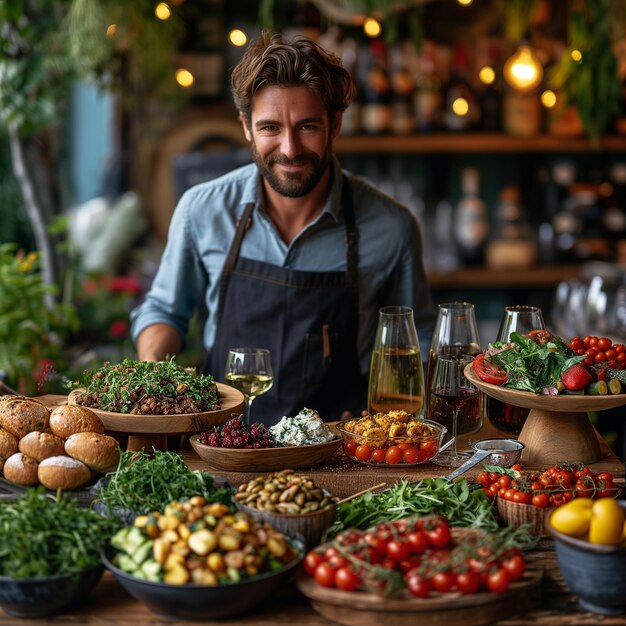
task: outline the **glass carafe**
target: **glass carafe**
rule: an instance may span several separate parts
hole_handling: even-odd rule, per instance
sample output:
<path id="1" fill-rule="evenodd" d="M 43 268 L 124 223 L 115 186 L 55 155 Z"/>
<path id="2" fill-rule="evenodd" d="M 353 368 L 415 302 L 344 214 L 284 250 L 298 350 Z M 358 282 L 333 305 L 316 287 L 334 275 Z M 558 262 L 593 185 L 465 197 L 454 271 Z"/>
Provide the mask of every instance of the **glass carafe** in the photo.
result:
<path id="1" fill-rule="evenodd" d="M 417 332 L 415 327 L 412 307 L 392 306 L 380 309 L 378 326 L 371 361 L 368 395 L 368 410 L 370 414 L 386 413 L 392 410 L 403 410 L 415 416 L 421 415 L 424 402 L 423 368 Z"/>
<path id="2" fill-rule="evenodd" d="M 446 357 L 475 356 L 481 352 L 481 347 L 474 305 L 467 302 L 446 302 L 438 305 L 438 312 L 429 352 L 426 377 L 426 418 L 445 424 L 447 412 L 430 393 L 432 386 L 432 381 L 436 363 L 439 357 Z M 467 434 L 479 430 L 482 425 L 483 417 L 483 394 L 479 393 L 479 401 L 463 407 L 459 413 L 457 427 L 457 434 Z"/>
<path id="3" fill-rule="evenodd" d="M 505 307 L 503 316 L 500 325 L 496 341 L 501 342 L 509 342 L 511 333 L 516 332 L 520 334 L 524 334 L 532 330 L 538 329 L 545 330 L 545 326 L 541 309 L 534 306 L 517 305 Z M 517 437 L 521 431 L 530 410 L 512 405 L 489 397 L 486 404 L 486 411 L 489 421 L 497 428 L 507 435 Z"/>

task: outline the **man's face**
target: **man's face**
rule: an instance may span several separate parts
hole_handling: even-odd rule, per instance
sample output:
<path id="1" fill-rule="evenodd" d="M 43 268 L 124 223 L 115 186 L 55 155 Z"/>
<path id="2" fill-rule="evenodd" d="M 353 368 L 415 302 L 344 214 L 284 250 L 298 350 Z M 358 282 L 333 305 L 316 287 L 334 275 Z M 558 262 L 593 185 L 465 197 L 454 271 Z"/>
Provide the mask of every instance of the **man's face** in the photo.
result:
<path id="1" fill-rule="evenodd" d="M 303 86 L 286 87 L 268 86 L 257 93 L 253 102 L 250 128 L 244 121 L 244 131 L 251 144 L 252 154 L 261 174 L 275 192 L 287 197 L 303 197 L 314 189 L 327 169 L 331 159 L 333 139 L 339 131 L 338 120 L 332 127 L 323 104 L 313 91 Z"/>

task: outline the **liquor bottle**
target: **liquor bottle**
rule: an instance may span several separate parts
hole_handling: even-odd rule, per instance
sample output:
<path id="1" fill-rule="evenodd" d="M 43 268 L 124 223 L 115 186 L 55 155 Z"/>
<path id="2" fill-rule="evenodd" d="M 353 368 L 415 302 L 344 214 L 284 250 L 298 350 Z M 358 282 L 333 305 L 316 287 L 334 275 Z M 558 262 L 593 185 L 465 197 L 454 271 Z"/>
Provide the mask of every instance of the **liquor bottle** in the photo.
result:
<path id="1" fill-rule="evenodd" d="M 420 132 L 434 132 L 440 127 L 440 115 L 443 101 L 442 82 L 436 71 L 435 47 L 425 42 L 420 55 L 418 64 L 419 70 L 416 82 L 416 90 L 414 94 L 415 109 L 417 128 Z"/>
<path id="2" fill-rule="evenodd" d="M 416 122 L 413 107 L 413 96 L 415 89 L 415 82 L 409 69 L 407 44 L 411 45 L 409 41 L 394 47 L 391 54 L 391 73 L 390 77 L 391 91 L 391 131 L 396 134 L 410 134 L 415 130 Z"/>
<path id="3" fill-rule="evenodd" d="M 466 265 L 478 264 L 483 261 L 485 244 L 488 236 L 489 227 L 487 217 L 487 210 L 485 204 L 479 196 L 479 171 L 475 168 L 463 168 L 461 176 L 462 195 L 456 207 L 455 212 L 454 237 L 458 245 L 461 259 Z"/>
<path id="4" fill-rule="evenodd" d="M 466 46 L 460 42 L 455 48 L 452 73 L 447 87 L 446 94 L 444 121 L 447 129 L 453 131 L 466 131 L 476 127 L 480 117 L 478 102 L 475 91 L 469 78 L 469 66 Z"/>
<path id="5" fill-rule="evenodd" d="M 386 50 L 383 42 L 379 40 L 373 40 L 370 46 L 370 64 L 365 74 L 362 86 L 363 99 L 362 104 L 362 130 L 369 134 L 381 134 L 389 131 L 391 120 L 391 86 L 387 67 Z"/>
<path id="6" fill-rule="evenodd" d="M 480 120 L 480 129 L 486 132 L 497 132 L 501 130 L 502 124 L 501 115 L 502 117 L 501 104 L 502 96 L 501 87 L 498 77 L 499 73 L 500 57 L 500 50 L 498 44 L 492 43 L 489 46 L 487 58 L 487 64 L 480 69 L 479 76 L 483 86 L 479 96 Z"/>

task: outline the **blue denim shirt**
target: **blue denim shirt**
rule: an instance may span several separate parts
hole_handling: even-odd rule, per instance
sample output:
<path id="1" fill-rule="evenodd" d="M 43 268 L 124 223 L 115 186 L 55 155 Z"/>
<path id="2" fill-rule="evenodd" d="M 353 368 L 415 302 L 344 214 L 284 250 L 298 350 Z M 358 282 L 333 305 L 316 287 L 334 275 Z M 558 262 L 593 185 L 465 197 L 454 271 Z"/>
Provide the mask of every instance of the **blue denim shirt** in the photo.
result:
<path id="1" fill-rule="evenodd" d="M 218 304 L 220 274 L 236 230 L 236 221 L 249 201 L 255 203 L 252 223 L 243 240 L 240 256 L 288 268 L 310 271 L 346 271 L 345 233 L 340 204 L 342 177 L 339 162 L 335 157 L 331 192 L 322 213 L 287 245 L 266 215 L 261 205 L 260 178 L 255 164 L 247 165 L 219 178 L 193 187 L 182 196 L 174 212 L 169 229 L 168 240 L 156 275 L 143 303 L 131 312 L 132 336 L 135 341 L 142 330 L 151 324 L 166 323 L 175 327 L 184 339 L 196 306 L 203 297 L 208 313 L 203 335 L 204 346 L 207 351 L 212 347 L 216 329 L 215 316 Z M 359 310 L 358 356 L 363 374 L 369 370 L 371 350 L 378 321 L 378 309 L 383 306 L 402 305 L 413 307 L 423 358 L 427 358 L 434 316 L 429 289 L 423 266 L 421 236 L 417 222 L 408 209 L 361 179 L 345 172 L 352 184 L 356 222 L 359 233 L 358 247 Z"/>

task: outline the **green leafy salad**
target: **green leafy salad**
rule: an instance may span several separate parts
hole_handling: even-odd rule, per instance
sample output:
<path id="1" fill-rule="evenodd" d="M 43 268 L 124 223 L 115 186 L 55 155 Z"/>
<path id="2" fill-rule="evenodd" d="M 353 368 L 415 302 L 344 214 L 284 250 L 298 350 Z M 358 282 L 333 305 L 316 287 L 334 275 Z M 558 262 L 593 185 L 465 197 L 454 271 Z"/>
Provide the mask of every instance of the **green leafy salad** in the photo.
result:
<path id="1" fill-rule="evenodd" d="M 56 500 L 44 495 L 43 487 L 28 489 L 25 494 L 12 501 L 0 503 L 0 575 L 19 579 L 51 577 L 63 574 L 77 576 L 86 569 L 101 563 L 100 550 L 119 527 L 119 522 L 115 519 L 104 516 L 91 509 L 80 508 L 75 499 L 63 494 Z"/>
<path id="2" fill-rule="evenodd" d="M 561 378 L 561 374 L 575 364 L 583 361 L 587 355 L 578 355 L 560 338 L 554 335 L 546 343 L 541 343 L 515 332 L 510 334 L 510 343 L 498 342 L 489 345 L 489 349 L 484 353 L 490 361 L 506 371 L 510 378 L 501 386 L 519 390 L 552 395 L 557 395 L 557 384 Z"/>

